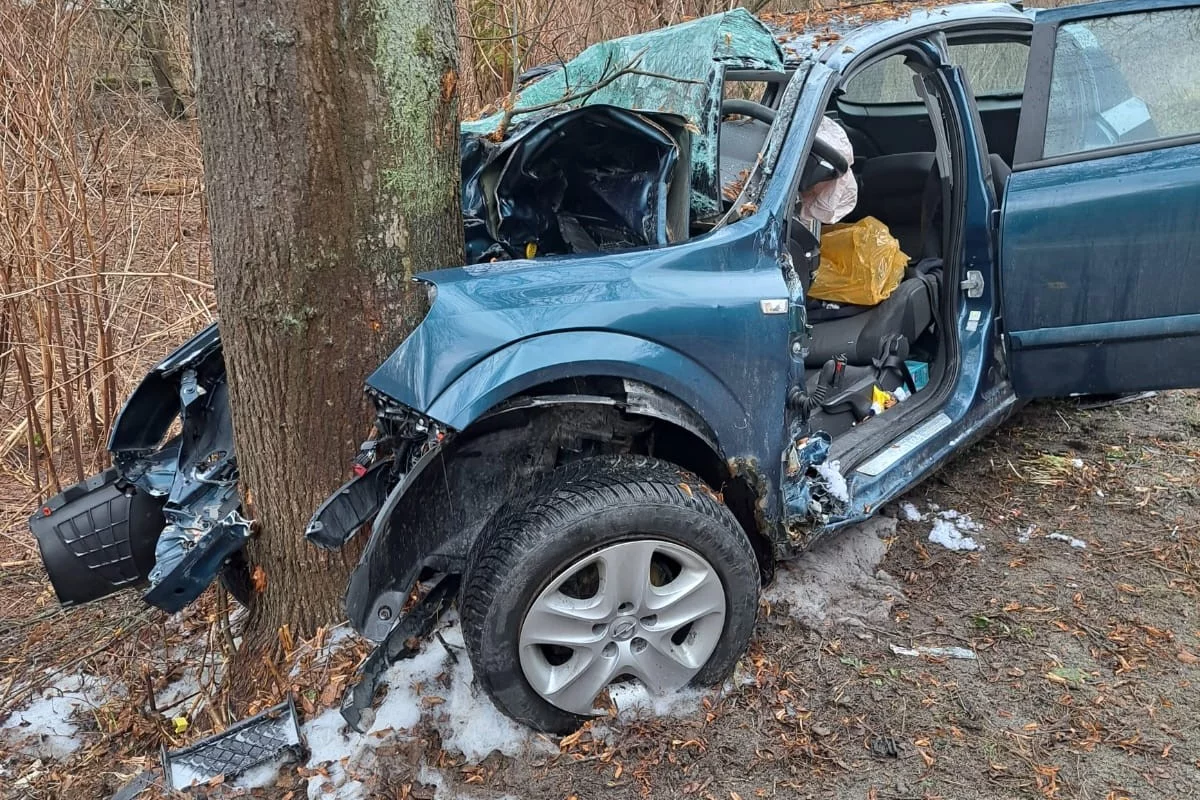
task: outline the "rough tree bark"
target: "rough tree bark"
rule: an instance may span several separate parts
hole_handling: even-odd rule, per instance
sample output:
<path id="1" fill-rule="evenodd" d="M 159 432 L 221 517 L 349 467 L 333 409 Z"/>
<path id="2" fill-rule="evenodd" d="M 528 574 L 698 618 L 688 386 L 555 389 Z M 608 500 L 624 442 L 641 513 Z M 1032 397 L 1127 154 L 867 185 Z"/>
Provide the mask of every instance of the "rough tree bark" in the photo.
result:
<path id="1" fill-rule="evenodd" d="M 253 597 L 244 651 L 252 654 L 272 644 L 282 624 L 301 637 L 339 618 L 350 558 L 323 554 L 303 541 L 303 529 L 321 499 L 347 478 L 350 460 L 371 426 L 361 388 L 365 376 L 402 340 L 425 312 L 425 291 L 410 281 L 415 271 L 459 264 L 462 258 L 456 89 L 457 38 L 453 0 L 191 0 L 192 42 L 218 305 L 228 372 L 243 496 L 261 528 L 247 551 L 264 588 Z"/>

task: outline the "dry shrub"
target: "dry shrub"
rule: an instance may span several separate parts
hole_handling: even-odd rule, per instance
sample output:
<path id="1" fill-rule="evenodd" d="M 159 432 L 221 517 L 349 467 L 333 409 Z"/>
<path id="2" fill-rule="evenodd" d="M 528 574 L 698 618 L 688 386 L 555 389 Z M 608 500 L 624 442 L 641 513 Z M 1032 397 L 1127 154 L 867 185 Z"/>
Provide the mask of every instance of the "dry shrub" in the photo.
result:
<path id="1" fill-rule="evenodd" d="M 457 0 L 461 49 L 461 95 L 464 115 L 473 115 L 510 90 L 515 73 L 537 66 L 569 59 L 593 43 L 629 34 L 653 29 L 742 5 L 764 5 L 733 0 Z"/>
<path id="2" fill-rule="evenodd" d="M 106 13 L 90 5 L 33 3 L 0 5 L 0 84 L 7 88 L 0 96 L 0 457 L 1 483 L 20 495 L 44 495 L 98 470 L 107 459 L 103 444 L 118 409 L 138 373 L 173 342 L 208 318 L 211 306 L 210 275 L 200 201 L 199 157 L 192 125 L 165 121 L 152 105 L 136 98 L 106 113 L 103 78 L 110 74 L 114 40 L 104 36 Z"/>

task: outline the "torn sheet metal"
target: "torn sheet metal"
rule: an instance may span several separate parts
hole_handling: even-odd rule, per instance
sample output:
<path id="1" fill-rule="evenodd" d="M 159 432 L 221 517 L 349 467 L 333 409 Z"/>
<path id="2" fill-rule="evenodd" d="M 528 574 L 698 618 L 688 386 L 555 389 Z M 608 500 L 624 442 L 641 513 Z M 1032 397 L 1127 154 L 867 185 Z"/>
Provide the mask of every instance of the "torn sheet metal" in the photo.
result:
<path id="1" fill-rule="evenodd" d="M 784 65 L 781 51 L 771 31 L 743 8 L 640 34 L 598 43 L 517 94 L 510 122 L 519 123 L 532 114 L 587 105 L 610 105 L 640 112 L 666 113 L 680 116 L 697 132 L 691 139 L 691 209 L 695 216 L 715 214 L 721 209 L 717 170 L 717 143 L 724 69 L 731 67 L 780 71 Z M 500 133 L 505 116 L 503 111 L 462 125 L 463 133 L 487 137 Z"/>
<path id="2" fill-rule="evenodd" d="M 162 750 L 162 761 L 167 789 L 181 790 L 194 785 L 203 785 L 219 776 L 231 779 L 256 766 L 273 761 L 300 760 L 306 747 L 302 737 L 293 699 L 290 694 L 287 700 L 248 719 L 236 723 L 221 733 L 206 738 L 187 747 L 175 751 Z"/>
<path id="3" fill-rule="evenodd" d="M 86 603 L 124 588 L 150 582 L 146 602 L 173 613 L 190 603 L 208 586 L 250 536 L 250 522 L 241 516 L 227 385 L 219 334 L 214 322 L 158 364 L 131 395 L 117 419 L 108 443 L 115 467 L 68 489 L 41 505 L 29 524 L 39 543 L 53 587 L 64 605 Z M 177 418 L 180 422 L 178 434 L 169 435 Z"/>
<path id="4" fill-rule="evenodd" d="M 462 168 L 462 205 L 468 263 L 566 253 L 588 253 L 680 241 L 688 236 L 687 181 L 691 135 L 684 120 L 673 115 L 642 113 L 607 105 L 591 105 L 535 120 L 513 128 L 506 139 L 495 143 L 489 137 L 464 135 L 461 142 Z"/>

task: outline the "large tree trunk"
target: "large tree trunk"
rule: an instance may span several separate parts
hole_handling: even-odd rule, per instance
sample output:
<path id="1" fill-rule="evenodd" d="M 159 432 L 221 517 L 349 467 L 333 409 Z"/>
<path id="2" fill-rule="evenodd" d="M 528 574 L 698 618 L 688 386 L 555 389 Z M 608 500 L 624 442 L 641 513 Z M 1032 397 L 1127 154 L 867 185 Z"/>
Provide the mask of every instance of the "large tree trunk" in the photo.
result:
<path id="1" fill-rule="evenodd" d="M 361 386 L 365 377 L 408 333 L 425 312 L 425 290 L 411 281 L 412 272 L 462 263 L 456 82 L 457 44 L 453 0 L 192 0 L 193 48 L 218 301 L 244 499 L 261 529 L 248 551 L 263 590 L 253 597 L 246 641 L 252 654 L 272 642 L 283 624 L 299 637 L 339 618 L 350 558 L 322 554 L 302 540 L 303 529 L 321 499 L 348 477 L 349 462 L 371 427 Z"/>

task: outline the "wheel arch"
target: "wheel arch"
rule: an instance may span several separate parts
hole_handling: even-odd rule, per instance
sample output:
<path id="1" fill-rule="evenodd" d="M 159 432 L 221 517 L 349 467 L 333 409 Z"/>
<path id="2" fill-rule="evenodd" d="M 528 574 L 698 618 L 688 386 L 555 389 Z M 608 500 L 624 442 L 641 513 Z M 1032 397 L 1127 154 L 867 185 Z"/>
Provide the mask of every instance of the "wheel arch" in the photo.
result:
<path id="1" fill-rule="evenodd" d="M 665 389 L 625 378 L 594 376 L 557 380 L 533 386 L 491 408 L 445 442 L 398 490 L 402 494 L 386 503 L 347 589 L 346 606 L 351 623 L 368 638 L 381 639 L 392 625 L 421 574 L 461 572 L 469 549 L 484 525 L 506 500 L 523 490 L 533 480 L 571 459 L 606 453 L 645 452 L 696 474 L 718 494 L 740 523 L 756 555 L 764 582 L 770 578 L 774 563 L 770 532 L 764 529 L 757 487 L 732 468 L 714 432 L 699 412 Z"/>

